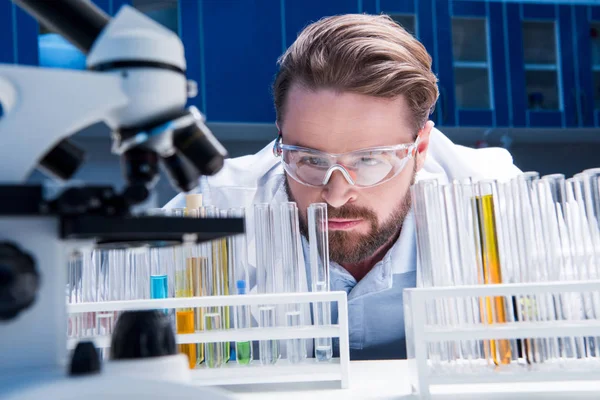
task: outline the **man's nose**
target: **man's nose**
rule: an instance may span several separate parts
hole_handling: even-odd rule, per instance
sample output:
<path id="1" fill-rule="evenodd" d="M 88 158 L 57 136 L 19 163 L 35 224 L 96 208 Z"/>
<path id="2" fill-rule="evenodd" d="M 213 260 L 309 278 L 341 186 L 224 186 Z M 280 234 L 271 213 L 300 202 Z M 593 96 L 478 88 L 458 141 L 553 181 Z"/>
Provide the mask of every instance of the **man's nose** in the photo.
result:
<path id="1" fill-rule="evenodd" d="M 354 186 L 350 184 L 341 171 L 337 170 L 332 173 L 328 182 L 322 192 L 322 199 L 334 208 L 339 208 L 347 203 L 355 200 Z"/>

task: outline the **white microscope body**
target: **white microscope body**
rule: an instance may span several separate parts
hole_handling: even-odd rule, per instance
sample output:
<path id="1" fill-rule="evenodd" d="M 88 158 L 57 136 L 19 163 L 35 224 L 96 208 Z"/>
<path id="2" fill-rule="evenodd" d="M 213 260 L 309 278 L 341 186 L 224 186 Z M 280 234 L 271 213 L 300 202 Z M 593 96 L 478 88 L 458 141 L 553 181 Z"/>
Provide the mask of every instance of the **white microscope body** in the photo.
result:
<path id="1" fill-rule="evenodd" d="M 62 212 L 74 215 L 88 208 L 99 213 L 104 206 L 112 214 L 144 199 L 152 189 L 157 177 L 157 163 L 161 162 L 178 188 L 187 191 L 196 185 L 200 175 L 216 173 L 227 154 L 204 125 L 202 116 L 194 109 L 186 110 L 185 105 L 192 89 L 185 76 L 186 65 L 182 43 L 175 34 L 126 5 L 101 31 L 90 47 L 82 40 L 76 44 L 87 52 L 88 71 L 49 69 L 0 64 L 0 100 L 4 113 L 0 120 L 0 236 L 0 372 L 0 398 L 20 399 L 37 398 L 162 398 L 228 398 L 220 392 L 188 385 L 189 373 L 185 356 L 179 355 L 131 362 L 133 370 L 148 369 L 148 379 L 124 375 L 124 368 L 116 368 L 113 375 L 109 366 L 96 376 L 73 378 L 67 376 L 66 268 L 68 254 L 80 246 L 93 246 L 95 238 L 66 235 Z M 129 187 L 120 198 L 121 202 L 98 206 L 98 197 L 91 196 L 87 204 L 73 203 L 67 198 L 53 210 L 48 210 L 48 201 L 39 190 L 26 191 L 24 184 L 31 172 L 39 166 L 63 178 L 68 178 L 76 168 L 78 153 L 65 144 L 68 137 L 97 122 L 104 122 L 114 131 L 113 152 L 122 156 Z M 48 2 L 14 0 L 25 8 L 51 8 L 50 3 L 68 8 L 73 4 L 88 6 L 85 1 L 55 0 Z M 54 15 L 57 27 L 74 16 Z M 17 265 L 28 265 L 20 276 L 14 272 Z M 71 39 L 77 35 L 67 29 Z M 82 30 L 90 28 L 82 21 Z M 11 252 L 18 252 L 21 256 L 13 257 Z"/>

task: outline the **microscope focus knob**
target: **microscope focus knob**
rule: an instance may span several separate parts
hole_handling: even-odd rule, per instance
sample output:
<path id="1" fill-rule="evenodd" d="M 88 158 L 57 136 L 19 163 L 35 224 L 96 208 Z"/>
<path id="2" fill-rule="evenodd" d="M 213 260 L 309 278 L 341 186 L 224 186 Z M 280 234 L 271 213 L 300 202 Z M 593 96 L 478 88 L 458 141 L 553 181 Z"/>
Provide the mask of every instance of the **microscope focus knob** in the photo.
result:
<path id="1" fill-rule="evenodd" d="M 89 375 L 101 372 L 100 356 L 93 342 L 88 341 L 84 341 L 78 343 L 73 353 L 71 361 L 70 371 L 70 375 L 73 376 Z"/>
<path id="2" fill-rule="evenodd" d="M 28 254 L 19 249 L 16 245 L 6 242 L 0 242 L 0 320 L 8 320 L 13 318 L 33 304 L 39 287 L 40 279 L 39 275 L 35 268 L 35 263 L 32 257 Z"/>
<path id="3" fill-rule="evenodd" d="M 169 318 L 163 311 L 153 310 L 146 311 L 130 311 L 122 313 L 118 319 L 111 338 L 111 360 L 135 359 L 159 357 L 177 354 L 177 349 L 176 342 Z"/>

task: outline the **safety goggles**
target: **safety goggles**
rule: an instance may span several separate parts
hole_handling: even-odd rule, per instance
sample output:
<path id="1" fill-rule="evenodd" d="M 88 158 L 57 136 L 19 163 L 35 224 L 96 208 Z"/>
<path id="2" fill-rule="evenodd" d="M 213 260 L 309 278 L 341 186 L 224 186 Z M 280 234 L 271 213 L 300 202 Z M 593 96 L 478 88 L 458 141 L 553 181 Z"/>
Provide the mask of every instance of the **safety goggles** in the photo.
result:
<path id="1" fill-rule="evenodd" d="M 284 169 L 292 178 L 300 183 L 308 186 L 319 187 L 327 185 L 334 171 L 339 171 L 351 185 L 362 187 L 372 187 L 383 183 L 397 176 L 416 154 L 418 140 L 411 144 L 403 144 L 392 146 L 368 148 L 340 154 L 332 154 L 304 147 L 282 144 L 282 138 L 281 133 L 274 145 L 273 151 L 276 157 L 281 157 Z"/>

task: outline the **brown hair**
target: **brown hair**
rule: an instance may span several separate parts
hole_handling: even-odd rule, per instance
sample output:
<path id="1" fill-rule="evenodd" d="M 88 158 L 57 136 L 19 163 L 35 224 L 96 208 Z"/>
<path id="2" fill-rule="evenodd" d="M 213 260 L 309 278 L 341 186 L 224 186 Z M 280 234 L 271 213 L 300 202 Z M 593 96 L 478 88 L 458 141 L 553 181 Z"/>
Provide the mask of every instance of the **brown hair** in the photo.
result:
<path id="1" fill-rule="evenodd" d="M 307 26 L 299 35 L 296 40 L 278 60 L 280 68 L 273 85 L 273 93 L 278 122 L 284 118 L 286 96 L 292 84 L 299 84 L 311 90 L 326 88 L 386 98 L 393 98 L 404 95 L 413 114 L 416 131 L 422 128 L 433 110 L 439 94 L 436 77 L 431 70 L 431 58 L 422 44 L 403 28 L 393 21 L 389 16 L 381 15 L 350 14 L 324 18 Z"/>

